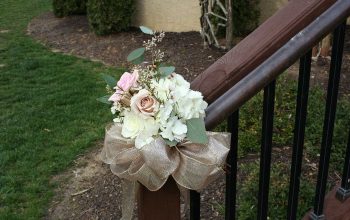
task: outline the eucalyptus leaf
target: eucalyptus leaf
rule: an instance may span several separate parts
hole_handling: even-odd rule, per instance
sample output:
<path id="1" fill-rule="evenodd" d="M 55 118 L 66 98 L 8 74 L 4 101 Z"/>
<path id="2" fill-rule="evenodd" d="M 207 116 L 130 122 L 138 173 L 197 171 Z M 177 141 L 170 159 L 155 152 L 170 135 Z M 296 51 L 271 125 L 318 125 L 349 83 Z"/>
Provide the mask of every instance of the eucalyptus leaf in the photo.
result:
<path id="1" fill-rule="evenodd" d="M 132 63 L 136 65 L 140 64 L 144 62 L 144 53 L 143 55 L 136 59 L 131 61 Z"/>
<path id="2" fill-rule="evenodd" d="M 173 66 L 168 66 L 164 67 L 159 67 L 159 71 L 160 71 L 162 77 L 166 77 L 168 76 L 175 71 L 175 67 Z"/>
<path id="3" fill-rule="evenodd" d="M 145 48 L 139 48 L 137 49 L 136 49 L 129 54 L 127 58 L 127 61 L 131 62 L 135 60 L 137 60 L 143 57 L 144 56 Z"/>
<path id="4" fill-rule="evenodd" d="M 110 88 L 114 88 L 117 84 L 117 80 L 113 77 L 109 75 L 103 74 L 102 73 L 102 77 Z"/>
<path id="5" fill-rule="evenodd" d="M 155 33 L 149 28 L 144 26 L 140 26 L 141 31 L 146 34 L 152 35 Z"/>
<path id="6" fill-rule="evenodd" d="M 164 67 L 168 66 L 168 64 L 163 62 L 158 65 L 160 67 Z"/>
<path id="7" fill-rule="evenodd" d="M 106 95 L 107 96 L 103 96 L 96 99 L 96 100 L 105 104 L 111 105 L 110 104 L 112 103 L 109 101 L 108 100 L 110 96 Z"/>
<path id="8" fill-rule="evenodd" d="M 193 118 L 188 120 L 187 121 L 187 137 L 191 142 L 196 143 L 203 144 L 207 144 L 208 142 L 208 137 L 207 137 L 205 128 L 204 119 L 202 118 Z"/>
<path id="9" fill-rule="evenodd" d="M 168 146 L 169 145 L 171 147 L 172 147 L 176 146 L 178 142 L 174 140 L 173 141 L 167 140 L 169 139 L 164 139 L 164 140 Z"/>

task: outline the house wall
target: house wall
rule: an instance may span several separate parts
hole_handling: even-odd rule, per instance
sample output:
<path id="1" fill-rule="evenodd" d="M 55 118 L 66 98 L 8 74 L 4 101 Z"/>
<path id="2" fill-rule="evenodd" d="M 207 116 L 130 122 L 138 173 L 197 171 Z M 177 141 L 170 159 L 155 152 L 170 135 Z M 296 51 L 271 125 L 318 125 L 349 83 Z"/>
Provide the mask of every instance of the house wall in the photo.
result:
<path id="1" fill-rule="evenodd" d="M 135 26 L 139 26 L 141 25 L 146 26 L 154 30 L 162 30 L 168 32 L 177 32 L 196 31 L 200 31 L 200 9 L 199 0 L 135 0 L 136 6 L 135 17 L 134 15 L 133 24 Z"/>

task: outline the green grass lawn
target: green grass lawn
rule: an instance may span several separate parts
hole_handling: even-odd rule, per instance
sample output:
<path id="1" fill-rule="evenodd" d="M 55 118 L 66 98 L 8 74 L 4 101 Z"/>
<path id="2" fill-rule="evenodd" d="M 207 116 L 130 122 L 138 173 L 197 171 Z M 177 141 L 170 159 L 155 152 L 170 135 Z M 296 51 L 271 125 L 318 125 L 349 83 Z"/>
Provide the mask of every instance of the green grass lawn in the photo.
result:
<path id="1" fill-rule="evenodd" d="M 95 98 L 104 95 L 105 84 L 100 79 L 99 73 L 104 72 L 118 75 L 119 71 L 107 68 L 102 65 L 73 57 L 53 53 L 24 34 L 28 23 L 33 17 L 51 8 L 51 1 L 43 0 L 0 0 L 0 7 L 0 219 L 38 219 L 44 215 L 49 201 L 52 195 L 54 186 L 50 184 L 50 177 L 66 169 L 78 155 L 82 153 L 97 140 L 103 138 L 104 126 L 110 119 L 108 110 L 104 105 L 97 102 Z"/>

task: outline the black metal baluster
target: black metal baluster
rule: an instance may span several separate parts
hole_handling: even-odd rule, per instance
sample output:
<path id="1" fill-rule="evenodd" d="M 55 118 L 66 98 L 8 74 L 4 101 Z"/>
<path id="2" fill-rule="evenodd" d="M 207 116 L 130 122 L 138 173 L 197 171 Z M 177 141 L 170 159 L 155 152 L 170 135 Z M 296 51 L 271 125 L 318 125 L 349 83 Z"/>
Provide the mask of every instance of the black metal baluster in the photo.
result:
<path id="1" fill-rule="evenodd" d="M 290 181 L 288 205 L 287 220 L 295 220 L 297 211 L 299 190 L 300 184 L 300 178 L 302 161 L 303 153 L 304 141 L 305 127 L 307 112 L 308 95 L 309 91 L 309 85 L 311 65 L 311 61 L 312 51 L 308 51 L 300 60 L 297 101 L 295 121 L 293 147 L 292 160 Z"/>
<path id="2" fill-rule="evenodd" d="M 341 185 L 337 191 L 336 195 L 337 197 L 340 201 L 344 201 L 348 198 L 350 197 L 350 130 L 349 128 L 349 133 L 347 147 L 346 154 L 343 171 L 342 180 Z"/>
<path id="3" fill-rule="evenodd" d="M 327 94 L 326 109 L 323 128 L 323 134 L 321 146 L 321 150 L 317 183 L 315 197 L 314 206 L 314 210 L 309 217 L 314 220 L 321 219 L 325 218 L 323 214 L 324 197 L 325 195 L 327 182 L 329 163 L 333 134 L 335 116 L 336 110 L 338 91 L 340 76 L 341 67 L 345 33 L 346 23 L 344 22 L 335 29 L 334 33 L 332 49 L 332 57 L 329 78 Z"/>
<path id="4" fill-rule="evenodd" d="M 276 82 L 274 81 L 264 88 L 264 99 L 263 110 L 262 133 L 261 153 L 260 160 L 260 172 L 259 185 L 258 208 L 258 219 L 263 220 L 267 219 L 268 207 L 269 182 L 270 178 L 271 156 L 272 143 L 273 123 L 274 108 L 275 90 L 275 86 Z"/>
<path id="5" fill-rule="evenodd" d="M 191 190 L 190 193 L 190 219 L 193 220 L 200 220 L 200 193 L 197 192 L 193 190 Z"/>
<path id="6" fill-rule="evenodd" d="M 237 159 L 238 137 L 239 115 L 239 110 L 235 111 L 228 119 L 228 128 L 231 133 L 231 144 L 230 151 L 228 155 L 226 163 L 227 163 L 226 172 L 226 184 L 225 205 L 225 220 L 232 220 L 236 219 L 235 215 L 236 211 L 236 192 L 237 170 Z"/>

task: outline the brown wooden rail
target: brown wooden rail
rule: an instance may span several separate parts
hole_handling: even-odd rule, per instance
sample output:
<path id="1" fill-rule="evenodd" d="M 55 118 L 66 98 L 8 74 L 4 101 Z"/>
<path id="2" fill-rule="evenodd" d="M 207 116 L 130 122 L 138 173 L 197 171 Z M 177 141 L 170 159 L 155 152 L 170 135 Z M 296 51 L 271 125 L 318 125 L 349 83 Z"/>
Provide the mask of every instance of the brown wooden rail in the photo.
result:
<path id="1" fill-rule="evenodd" d="M 319 16 L 335 2 L 335 0 L 294 0 L 289 2 L 285 7 L 280 10 L 260 26 L 231 50 L 202 73 L 191 84 L 192 89 L 202 92 L 206 100 L 210 103 L 215 100 L 274 53 L 299 32 L 313 21 Z"/>
<path id="2" fill-rule="evenodd" d="M 208 108 L 205 120 L 207 129 L 211 129 L 224 120 L 245 102 L 266 86 L 270 82 L 290 66 L 303 54 L 308 50 L 350 15 L 350 0 L 339 0 L 313 22 L 304 30 L 298 32 L 292 39 L 287 42 L 269 57 L 264 60 L 264 62 L 259 65 L 255 66 L 256 68 L 250 72 L 246 73 L 240 75 L 241 79 L 237 82 L 233 82 L 228 91 L 214 101 Z M 213 72 L 211 72 L 210 76 L 214 79 L 219 77 Z M 232 49 L 229 53 L 234 53 Z"/>

